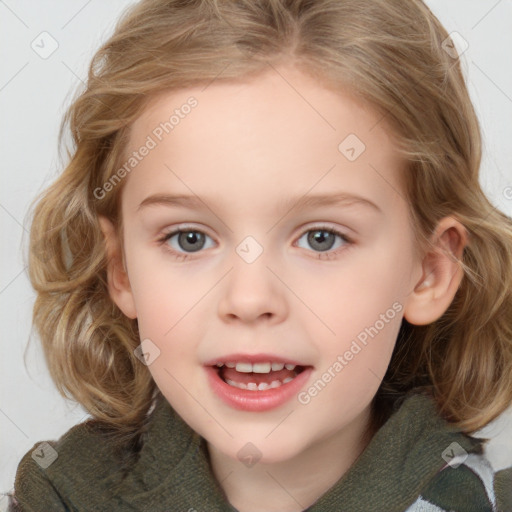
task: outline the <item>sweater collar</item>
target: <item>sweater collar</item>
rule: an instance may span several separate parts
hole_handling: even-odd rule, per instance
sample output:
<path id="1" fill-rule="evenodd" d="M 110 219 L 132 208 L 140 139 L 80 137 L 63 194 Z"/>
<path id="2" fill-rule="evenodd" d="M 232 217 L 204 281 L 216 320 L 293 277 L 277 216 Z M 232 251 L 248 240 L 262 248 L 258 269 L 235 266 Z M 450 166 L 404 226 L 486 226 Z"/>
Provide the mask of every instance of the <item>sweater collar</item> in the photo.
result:
<path id="1" fill-rule="evenodd" d="M 136 510 L 165 510 L 237 512 L 227 501 L 221 488 L 211 472 L 206 441 L 189 427 L 174 410 L 163 396 L 158 395 L 147 432 L 144 436 L 144 442 L 139 458 L 116 494 L 124 503 L 129 504 Z"/>
<path id="2" fill-rule="evenodd" d="M 437 415 L 434 402 L 425 395 L 413 394 L 408 396 L 374 436 L 369 444 L 348 472 L 312 506 L 308 508 L 308 512 L 327 512 L 340 510 L 340 504 L 346 510 L 366 512 L 375 509 L 376 502 L 382 510 L 404 510 L 415 501 L 425 486 L 446 463 L 441 454 L 455 441 L 469 453 L 481 453 L 481 442 L 460 432 Z M 152 510 L 213 510 L 221 512 L 238 512 L 227 501 L 221 488 L 211 472 L 206 442 L 186 424 L 172 408 L 161 394 L 157 400 L 138 460 L 124 481 L 120 491 L 116 494 L 121 500 L 137 509 Z"/>

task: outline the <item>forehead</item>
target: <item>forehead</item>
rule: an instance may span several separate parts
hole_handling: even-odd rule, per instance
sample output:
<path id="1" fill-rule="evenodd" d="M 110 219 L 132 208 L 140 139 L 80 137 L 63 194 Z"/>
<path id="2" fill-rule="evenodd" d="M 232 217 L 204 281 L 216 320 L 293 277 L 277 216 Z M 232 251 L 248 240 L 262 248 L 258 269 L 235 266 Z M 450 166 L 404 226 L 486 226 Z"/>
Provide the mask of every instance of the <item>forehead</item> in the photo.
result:
<path id="1" fill-rule="evenodd" d="M 282 67 L 273 69 L 254 78 L 227 82 L 219 80 L 208 85 L 163 93 L 153 99 L 131 127 L 127 157 L 145 146 L 150 148 L 129 174 L 125 192 L 129 202 L 141 201 L 149 194 L 161 191 L 189 194 L 229 197 L 231 203 L 250 204 L 257 197 L 261 198 L 260 207 L 269 206 L 277 198 L 314 193 L 325 193 L 333 190 L 367 195 L 383 206 L 405 196 L 398 178 L 403 162 L 396 151 L 391 132 L 379 114 L 347 92 L 326 87 L 295 68 Z"/>

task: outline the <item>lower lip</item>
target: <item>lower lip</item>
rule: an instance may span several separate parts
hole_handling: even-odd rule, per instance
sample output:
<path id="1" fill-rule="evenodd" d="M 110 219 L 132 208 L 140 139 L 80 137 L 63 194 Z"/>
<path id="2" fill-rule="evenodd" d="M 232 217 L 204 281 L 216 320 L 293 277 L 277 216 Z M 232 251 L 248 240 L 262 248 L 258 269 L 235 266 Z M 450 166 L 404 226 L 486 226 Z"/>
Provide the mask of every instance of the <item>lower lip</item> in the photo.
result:
<path id="1" fill-rule="evenodd" d="M 260 412 L 276 408 L 282 405 L 298 394 L 301 389 L 309 378 L 312 371 L 311 367 L 306 368 L 291 381 L 276 388 L 264 390 L 255 390 L 255 391 L 240 389 L 229 385 L 221 379 L 216 368 L 212 367 L 205 367 L 207 372 L 211 388 L 226 404 L 236 409 L 247 411 Z"/>

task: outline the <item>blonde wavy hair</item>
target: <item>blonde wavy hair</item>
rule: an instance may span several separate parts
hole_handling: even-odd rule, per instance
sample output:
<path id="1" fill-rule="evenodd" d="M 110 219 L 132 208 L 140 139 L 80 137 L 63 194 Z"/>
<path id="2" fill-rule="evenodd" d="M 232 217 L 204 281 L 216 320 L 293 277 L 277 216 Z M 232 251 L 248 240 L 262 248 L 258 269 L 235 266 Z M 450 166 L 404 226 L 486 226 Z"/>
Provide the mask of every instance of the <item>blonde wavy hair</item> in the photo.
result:
<path id="1" fill-rule="evenodd" d="M 33 321 L 42 342 L 48 367 L 59 391 L 83 405 L 99 423 L 119 437 L 133 439 L 140 430 L 158 391 L 146 366 L 135 357 L 134 350 L 140 343 L 136 320 L 127 319 L 109 297 L 106 273 L 107 258 L 98 216 L 106 216 L 122 231 L 119 204 L 123 182 L 99 199 L 94 195 L 117 171 L 124 160 L 131 125 L 155 94 L 210 82 L 254 76 L 280 62 L 292 62 L 313 77 L 351 91 L 374 108 L 393 129 L 399 149 L 409 162 L 403 177 L 420 252 L 426 250 L 439 219 L 452 215 L 466 227 L 470 239 L 460 262 L 465 274 L 451 306 L 439 320 L 427 326 L 415 326 L 403 321 L 389 369 L 375 400 L 382 404 L 417 389 L 428 390 L 435 399 L 441 415 L 469 434 L 484 426 L 512 404 L 512 221 L 487 200 L 480 186 L 481 141 L 480 128 L 457 57 L 445 50 L 449 35 L 422 0 L 144 0 L 126 9 L 113 34 L 93 56 L 85 89 L 79 92 L 62 120 L 59 143 L 70 130 L 74 145 L 68 152 L 69 163 L 55 182 L 39 197 L 33 211 L 29 258 L 30 279 L 37 293 Z"/>

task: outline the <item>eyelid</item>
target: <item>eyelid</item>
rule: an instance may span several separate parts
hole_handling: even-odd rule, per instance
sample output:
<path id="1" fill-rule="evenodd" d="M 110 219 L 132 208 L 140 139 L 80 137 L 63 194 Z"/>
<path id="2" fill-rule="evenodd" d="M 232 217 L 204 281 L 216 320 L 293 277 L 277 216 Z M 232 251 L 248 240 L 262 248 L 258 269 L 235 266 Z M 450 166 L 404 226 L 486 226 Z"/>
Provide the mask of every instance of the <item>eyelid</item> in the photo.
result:
<path id="1" fill-rule="evenodd" d="M 327 229 L 325 230 L 331 229 L 341 233 L 345 234 L 345 232 L 351 231 L 350 229 L 345 227 L 341 227 L 334 223 L 325 221 L 325 222 L 320 221 L 316 222 L 310 223 L 304 225 L 299 229 L 303 233 L 306 231 L 313 230 L 318 229 L 316 230 Z M 347 236 L 350 235 L 346 232 Z"/>
<path id="2" fill-rule="evenodd" d="M 215 239 L 215 238 L 207 229 L 190 224 L 184 223 L 186 224 L 181 224 L 171 227 L 167 228 L 163 228 L 161 235 L 158 235 L 159 240 L 162 237 L 170 236 L 179 232 L 188 231 L 199 232 L 209 236 L 210 238 Z"/>
<path id="3" fill-rule="evenodd" d="M 349 242 L 354 243 L 355 239 L 353 235 L 349 233 L 352 231 L 347 228 L 342 228 L 331 224 L 327 222 L 316 222 L 318 223 L 308 224 L 301 227 L 299 233 L 301 234 L 295 239 L 298 240 L 306 233 L 310 231 L 326 231 L 331 232 L 345 239 Z"/>

